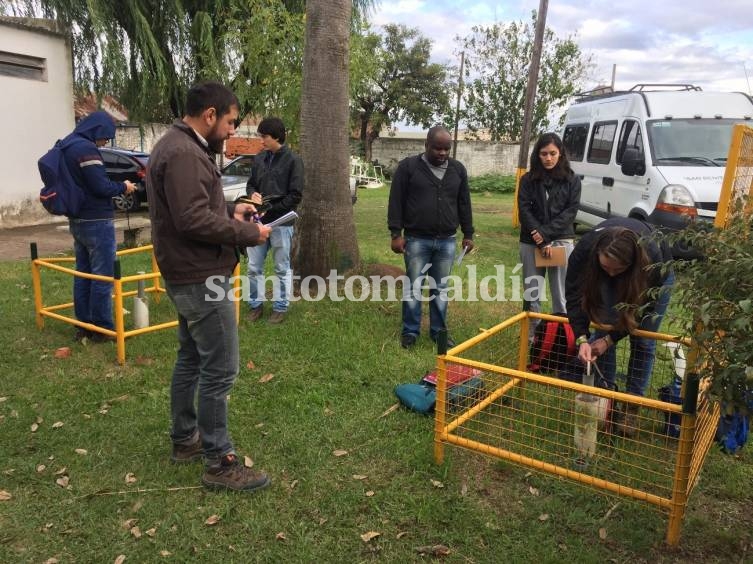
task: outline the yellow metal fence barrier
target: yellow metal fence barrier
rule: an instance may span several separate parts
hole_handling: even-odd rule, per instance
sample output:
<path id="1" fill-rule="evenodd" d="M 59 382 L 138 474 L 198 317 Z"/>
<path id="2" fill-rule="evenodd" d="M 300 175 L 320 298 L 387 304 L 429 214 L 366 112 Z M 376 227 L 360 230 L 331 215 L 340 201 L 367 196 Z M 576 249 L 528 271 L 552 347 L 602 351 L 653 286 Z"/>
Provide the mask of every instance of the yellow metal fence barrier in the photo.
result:
<path id="1" fill-rule="evenodd" d="M 39 329 L 43 329 L 45 316 L 54 319 L 114 338 L 116 345 L 117 360 L 119 364 L 125 364 L 126 354 L 126 339 L 132 337 L 177 326 L 179 321 L 175 320 L 126 331 L 124 315 L 124 299 L 137 294 L 137 290 L 124 290 L 125 285 L 138 283 L 139 280 L 151 281 L 151 286 L 146 286 L 144 291 L 153 294 L 155 303 L 159 303 L 164 289 L 161 284 L 161 276 L 153 251 L 153 245 L 120 250 L 116 252 L 115 275 L 111 277 L 84 273 L 63 265 L 75 263 L 75 259 L 71 257 L 37 258 L 36 244 L 31 244 L 31 263 L 36 323 Z M 42 273 L 44 269 L 60 272 L 71 276 L 113 283 L 113 308 L 115 329 L 111 330 L 93 324 L 82 322 L 70 316 L 59 312 L 73 308 L 73 301 L 45 306 L 42 288 Z M 151 255 L 151 272 L 121 277 L 121 268 L 120 257 L 147 252 Z M 233 273 L 235 280 L 234 287 L 235 295 L 239 296 L 240 281 L 238 265 Z M 240 320 L 240 300 L 236 300 L 236 321 Z"/>
<path id="2" fill-rule="evenodd" d="M 753 171 L 753 127 L 741 124 L 734 126 L 730 147 L 715 220 L 715 226 L 722 228 L 726 226 L 734 214 L 736 205 L 744 205 L 744 209 L 740 210 L 747 215 L 753 212 Z"/>
<path id="3" fill-rule="evenodd" d="M 533 319 L 567 320 L 545 314 L 522 312 L 437 357 L 438 378 L 435 417 L 435 462 L 442 463 L 446 444 L 458 446 L 571 480 L 595 489 L 648 503 L 670 514 L 666 539 L 669 545 L 677 545 L 688 497 L 692 490 L 714 437 L 719 417 L 719 406 L 698 393 L 699 379 L 693 374 L 684 374 L 681 398 L 663 402 L 659 397 L 679 381 L 680 364 L 674 354 L 675 349 L 690 344 L 678 338 L 658 333 L 638 332 L 634 335 L 654 340 L 657 346 L 656 358 L 645 397 L 625 393 L 624 376 L 628 368 L 629 338 L 619 342 L 617 353 L 618 391 L 589 386 L 559 378 L 554 374 L 537 374 L 528 371 L 528 325 Z M 458 397 L 458 386 L 448 395 L 447 378 L 454 366 L 472 367 L 481 385 L 465 385 L 464 396 Z M 576 408 L 578 394 L 586 394 L 600 407 L 592 413 L 593 432 L 589 444 L 583 433 L 583 415 Z M 635 413 L 634 426 L 619 434 L 610 414 L 618 412 L 617 406 L 630 406 Z"/>

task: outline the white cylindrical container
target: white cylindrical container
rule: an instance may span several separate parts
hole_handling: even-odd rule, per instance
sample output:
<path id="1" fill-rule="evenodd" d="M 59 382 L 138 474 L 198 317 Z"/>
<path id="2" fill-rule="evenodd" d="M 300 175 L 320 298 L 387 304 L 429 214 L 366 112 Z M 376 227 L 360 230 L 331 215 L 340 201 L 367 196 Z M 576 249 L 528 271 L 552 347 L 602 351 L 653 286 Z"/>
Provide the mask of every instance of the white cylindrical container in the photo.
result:
<path id="1" fill-rule="evenodd" d="M 145 281 L 140 279 L 137 283 L 137 294 L 134 298 L 133 309 L 133 314 L 134 328 L 139 329 L 144 328 L 149 326 L 149 313 L 148 302 L 145 293 Z M 137 274 L 144 274 L 144 272 L 142 271 Z"/>
<path id="2" fill-rule="evenodd" d="M 577 450 L 577 455 L 574 466 L 579 469 L 585 469 L 588 465 L 590 460 L 595 454 L 598 435 L 599 411 L 599 397 L 584 392 L 576 393 L 574 404 L 574 443 Z M 593 386 L 593 378 L 591 374 L 589 365 L 583 379 L 583 385 Z"/>

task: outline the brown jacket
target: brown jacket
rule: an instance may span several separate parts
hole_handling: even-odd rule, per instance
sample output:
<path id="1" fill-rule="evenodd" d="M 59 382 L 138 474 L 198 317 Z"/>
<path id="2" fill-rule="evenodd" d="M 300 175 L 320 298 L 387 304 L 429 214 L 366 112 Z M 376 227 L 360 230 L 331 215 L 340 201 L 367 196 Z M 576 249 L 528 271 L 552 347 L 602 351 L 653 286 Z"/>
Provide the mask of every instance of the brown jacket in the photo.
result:
<path id="1" fill-rule="evenodd" d="M 155 255 L 162 275 L 167 281 L 176 284 L 203 283 L 209 276 L 218 275 L 229 276 L 238 261 L 237 247 L 253 246 L 258 243 L 259 231 L 254 223 L 239 221 L 232 217 L 233 206 L 225 202 L 218 168 L 211 153 L 197 138 L 193 129 L 178 119 L 155 146 L 150 156 L 147 177 L 147 189 Z"/>

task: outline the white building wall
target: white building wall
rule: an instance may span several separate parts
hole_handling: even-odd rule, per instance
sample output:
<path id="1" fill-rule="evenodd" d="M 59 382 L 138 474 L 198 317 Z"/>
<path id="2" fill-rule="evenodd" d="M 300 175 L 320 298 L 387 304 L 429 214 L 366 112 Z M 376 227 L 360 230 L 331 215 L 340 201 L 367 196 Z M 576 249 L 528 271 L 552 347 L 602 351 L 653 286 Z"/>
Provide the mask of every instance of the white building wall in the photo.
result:
<path id="1" fill-rule="evenodd" d="M 72 131 L 74 127 L 72 62 L 70 46 L 64 36 L 53 32 L 0 20 L 0 51 L 42 58 L 46 60 L 46 81 L 0 75 L 0 105 L 3 109 L 3 132 L 0 136 L 0 168 L 3 172 L 3 180 L 0 184 L 0 227 L 35 224 L 52 221 L 53 217 L 44 210 L 38 200 L 41 183 L 36 162 L 57 140 Z"/>

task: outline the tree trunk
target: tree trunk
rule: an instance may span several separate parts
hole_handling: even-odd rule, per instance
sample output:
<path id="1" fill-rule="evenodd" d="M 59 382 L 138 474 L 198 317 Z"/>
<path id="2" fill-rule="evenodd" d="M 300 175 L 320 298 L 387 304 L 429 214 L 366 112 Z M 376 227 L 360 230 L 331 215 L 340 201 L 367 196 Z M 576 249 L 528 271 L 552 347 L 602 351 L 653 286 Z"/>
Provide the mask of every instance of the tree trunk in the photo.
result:
<path id="1" fill-rule="evenodd" d="M 349 187 L 349 92 L 348 77 L 350 21 L 352 5 L 351 0 L 307 0 L 306 5 L 306 24 L 301 113 L 301 143 L 305 172 L 305 185 L 297 230 L 294 260 L 294 273 L 302 278 L 313 275 L 325 277 L 334 269 L 340 274 L 359 266 L 359 254 Z"/>

